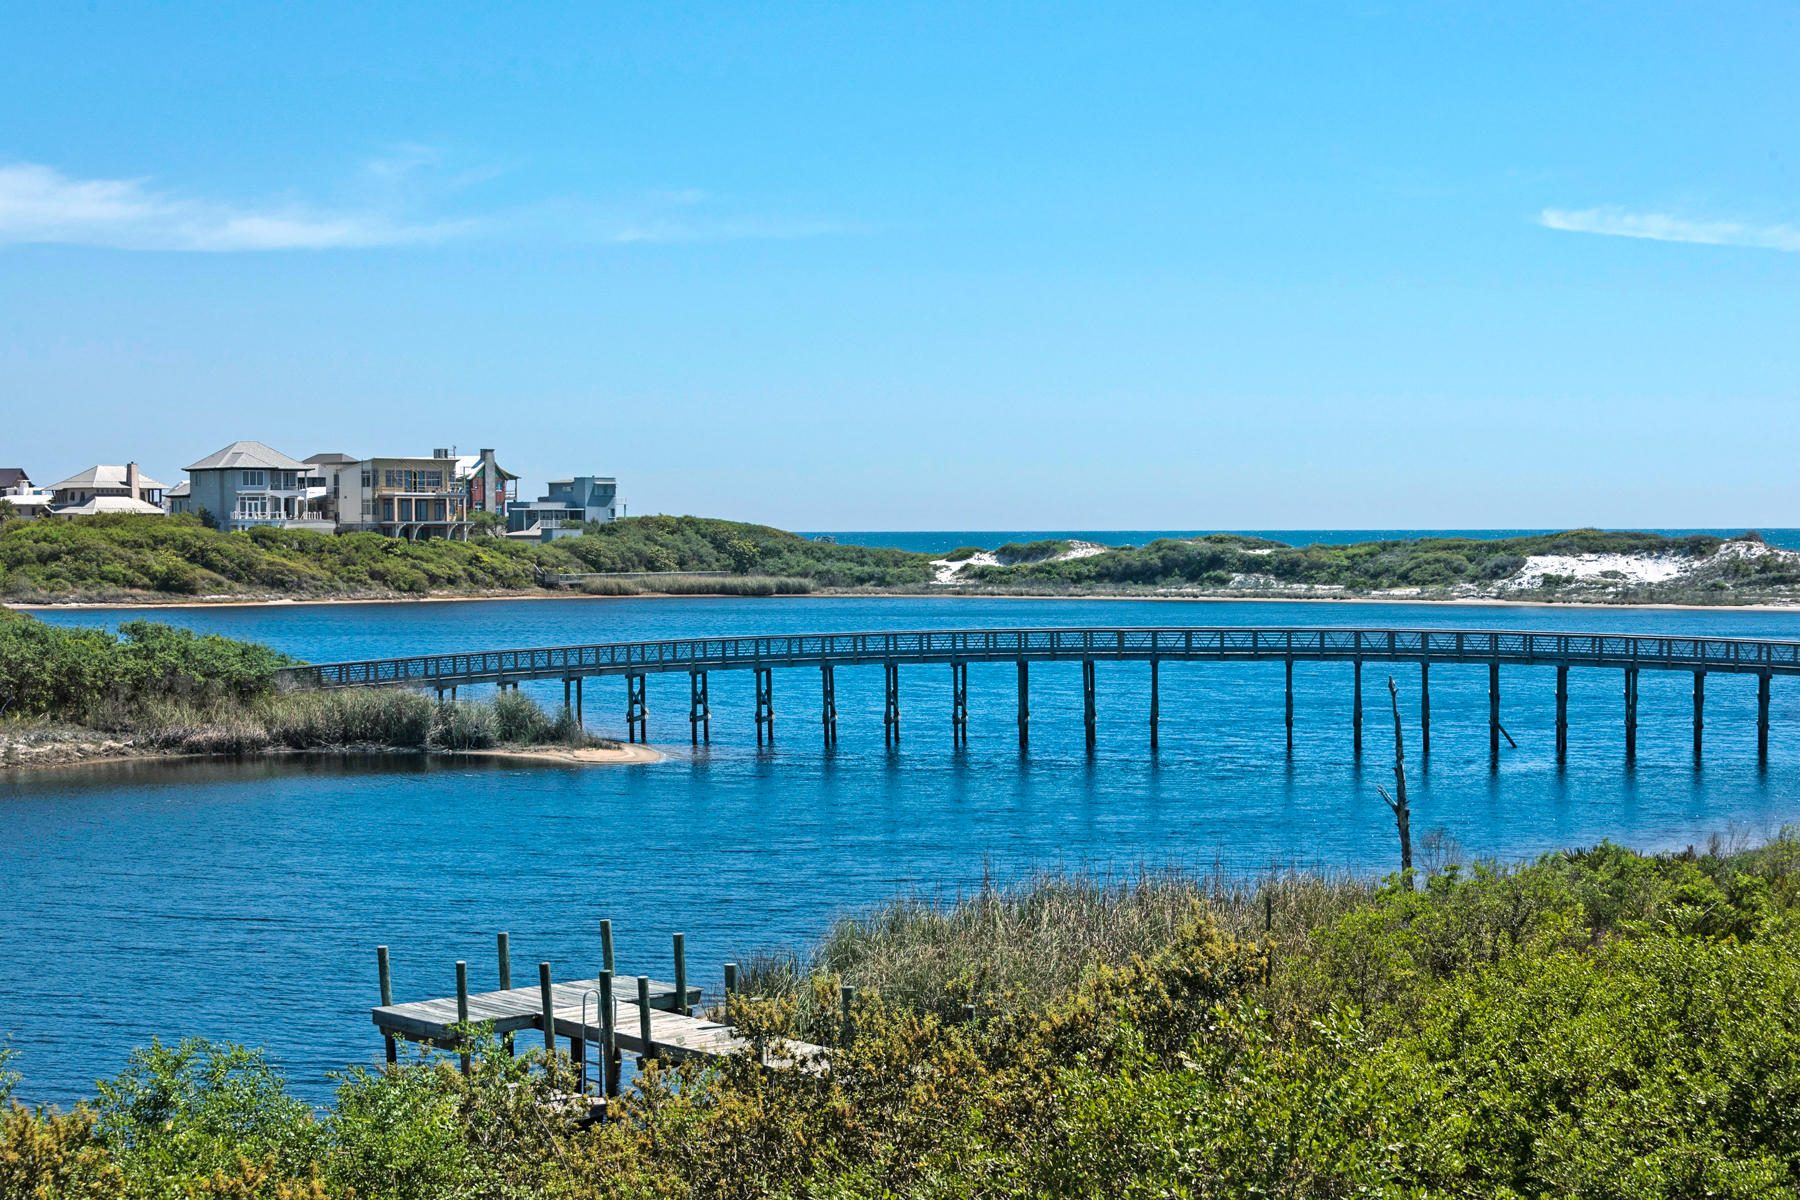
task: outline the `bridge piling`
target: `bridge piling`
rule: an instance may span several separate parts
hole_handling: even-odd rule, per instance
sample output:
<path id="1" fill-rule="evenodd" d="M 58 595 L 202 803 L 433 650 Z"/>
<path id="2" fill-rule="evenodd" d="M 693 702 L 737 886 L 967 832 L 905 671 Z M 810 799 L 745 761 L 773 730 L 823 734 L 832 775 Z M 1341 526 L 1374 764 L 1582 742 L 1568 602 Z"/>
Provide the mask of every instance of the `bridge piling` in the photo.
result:
<path id="1" fill-rule="evenodd" d="M 1082 665 L 1083 710 L 1086 749 L 1091 753 L 1096 749 L 1096 729 L 1097 717 L 1095 687 L 1095 661 L 1090 658 L 1083 658 Z"/>
<path id="2" fill-rule="evenodd" d="M 898 662 L 890 659 L 884 662 L 885 685 L 884 720 L 885 743 L 890 747 L 897 747 L 900 742 L 900 724 L 899 673 Z"/>
<path id="3" fill-rule="evenodd" d="M 1624 723 L 1625 743 L 1625 760 L 1628 765 L 1635 763 L 1636 750 L 1638 678 L 1638 667 L 1626 667 L 1624 673 L 1625 719 Z"/>
<path id="4" fill-rule="evenodd" d="M 1568 743 L 1568 722 L 1567 717 L 1568 695 L 1568 663 L 1558 663 L 1556 670 L 1556 717 L 1555 722 L 1556 744 L 1556 761 L 1560 766 L 1566 762 Z"/>
<path id="5" fill-rule="evenodd" d="M 1363 659 L 1353 659 L 1353 709 L 1352 713 L 1353 733 L 1353 757 L 1359 761 L 1362 756 L 1363 715 L 1362 696 Z"/>
<path id="6" fill-rule="evenodd" d="M 1156 752 L 1159 747 L 1160 698 L 1159 675 L 1160 661 L 1153 656 L 1149 663 L 1150 672 L 1149 741 L 1151 752 Z"/>
<path id="7" fill-rule="evenodd" d="M 635 743 L 647 741 L 647 712 L 645 676 L 641 674 L 628 674 L 626 678 L 627 688 L 627 715 L 628 741 Z"/>
<path id="8" fill-rule="evenodd" d="M 1758 714 L 1757 723 L 1758 757 L 1759 763 L 1766 763 L 1768 757 L 1771 675 L 1767 672 L 1760 672 L 1758 676 Z"/>
<path id="9" fill-rule="evenodd" d="M 960 660 L 953 660 L 951 664 L 952 672 L 952 694 L 951 717 L 953 745 L 967 746 L 967 663 Z"/>
<path id="10" fill-rule="evenodd" d="M 1029 728 L 1030 716 L 1029 693 L 1029 662 L 1022 658 L 1016 661 L 1017 675 L 1017 719 L 1020 751 L 1026 750 L 1029 745 Z"/>
<path id="11" fill-rule="evenodd" d="M 1489 663 L 1489 737 L 1491 762 L 1497 766 L 1499 756 L 1500 726 L 1500 663 L 1496 660 Z"/>
<path id="12" fill-rule="evenodd" d="M 1294 688 L 1293 684 L 1294 666 L 1294 659 L 1290 656 L 1285 659 L 1285 711 L 1286 751 L 1291 756 L 1293 749 L 1294 721 Z"/>
<path id="13" fill-rule="evenodd" d="M 708 695 L 708 677 L 706 671 L 690 670 L 690 721 L 691 743 L 698 746 L 703 741 L 710 745 L 710 711 Z"/>
<path id="14" fill-rule="evenodd" d="M 1694 673 L 1693 694 L 1693 759 L 1696 766 L 1701 762 L 1704 718 L 1704 692 L 1706 671 L 1696 669 Z"/>
<path id="15" fill-rule="evenodd" d="M 578 676 L 575 681 L 575 712 L 578 728 L 585 728 L 584 687 L 584 680 Z"/>
<path id="16" fill-rule="evenodd" d="M 837 745 L 837 712 L 835 700 L 835 681 L 833 664 L 828 662 L 821 665 L 823 744 L 828 748 Z"/>
<path id="17" fill-rule="evenodd" d="M 1421 758 L 1430 754 L 1430 708 L 1429 661 L 1422 660 L 1420 666 L 1420 681 L 1421 685 L 1420 702 L 1421 744 Z"/>
<path id="18" fill-rule="evenodd" d="M 765 732 L 768 744 L 773 745 L 774 711 L 772 697 L 772 668 L 759 666 L 754 668 L 756 695 L 755 720 L 757 732 L 757 743 L 760 747 L 765 744 Z"/>
<path id="19" fill-rule="evenodd" d="M 708 691 L 708 674 L 703 671 L 690 671 L 690 731 L 692 744 L 710 743 L 710 709 Z"/>

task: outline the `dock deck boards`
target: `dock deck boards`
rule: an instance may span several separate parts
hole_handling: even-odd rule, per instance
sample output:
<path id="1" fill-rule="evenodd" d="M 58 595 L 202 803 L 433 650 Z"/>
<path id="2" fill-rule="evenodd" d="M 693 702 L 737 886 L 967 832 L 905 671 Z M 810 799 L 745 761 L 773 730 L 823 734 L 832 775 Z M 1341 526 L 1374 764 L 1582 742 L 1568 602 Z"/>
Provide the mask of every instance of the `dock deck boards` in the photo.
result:
<path id="1" fill-rule="evenodd" d="M 614 1037 L 620 1052 L 669 1058 L 720 1057 L 750 1049 L 752 1043 L 728 1025 L 676 1012 L 675 985 L 653 981 L 650 985 L 651 1045 L 644 1044 L 641 1032 L 641 1014 L 636 999 L 617 998 Z M 458 1044 L 452 1032 L 459 1015 L 455 996 L 372 1008 L 372 1019 L 385 1035 L 449 1047 Z M 467 998 L 470 1024 L 491 1023 L 496 1035 L 543 1029 L 541 989 L 532 987 L 472 994 Z M 596 980 L 588 979 L 551 984 L 555 1036 L 598 1044 L 604 1033 L 595 1001 Z M 803 1043 L 785 1043 L 772 1049 L 771 1066 L 817 1061 L 824 1053 L 821 1047 Z M 701 1000 L 701 989 L 688 988 L 689 1007 Z"/>
<path id="2" fill-rule="evenodd" d="M 412 1040 L 448 1044 L 455 1042 L 450 1030 L 458 1021 L 458 1000 L 455 996 L 372 1008 L 372 1022 L 389 1035 Z M 467 1001 L 470 1024 L 492 1023 L 497 1036 L 527 1029 L 541 1029 L 542 1000 L 539 987 L 535 986 L 470 994 Z M 573 1011 L 578 1022 L 583 993 L 598 992 L 597 980 L 587 979 L 552 984 L 552 1004 L 559 1018 L 566 1011 Z M 650 985 L 651 1008 L 672 1011 L 677 1007 L 674 984 L 652 981 Z M 701 989 L 690 986 L 688 1002 L 690 1006 L 701 1000 Z M 589 1010 L 593 1012 L 594 1000 L 589 998 Z M 635 1016 L 635 999 L 631 1005 Z"/>

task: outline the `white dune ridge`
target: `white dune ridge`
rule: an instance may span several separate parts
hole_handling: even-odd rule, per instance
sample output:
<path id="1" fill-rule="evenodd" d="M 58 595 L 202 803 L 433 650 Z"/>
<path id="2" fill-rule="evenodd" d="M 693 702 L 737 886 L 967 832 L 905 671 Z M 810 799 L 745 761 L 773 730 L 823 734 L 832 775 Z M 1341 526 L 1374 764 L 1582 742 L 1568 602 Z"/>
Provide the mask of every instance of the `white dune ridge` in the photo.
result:
<path id="1" fill-rule="evenodd" d="M 932 560 L 934 585 L 959 586 L 968 582 L 959 576 L 969 566 L 1011 566 L 1017 561 L 1000 557 L 989 551 L 978 551 L 967 559 L 957 560 L 944 559 Z M 1090 557 L 1107 551 L 1109 547 L 1096 543 L 1072 540 L 1067 550 L 1056 555 L 1035 561 L 1049 562 L 1070 560 Z"/>

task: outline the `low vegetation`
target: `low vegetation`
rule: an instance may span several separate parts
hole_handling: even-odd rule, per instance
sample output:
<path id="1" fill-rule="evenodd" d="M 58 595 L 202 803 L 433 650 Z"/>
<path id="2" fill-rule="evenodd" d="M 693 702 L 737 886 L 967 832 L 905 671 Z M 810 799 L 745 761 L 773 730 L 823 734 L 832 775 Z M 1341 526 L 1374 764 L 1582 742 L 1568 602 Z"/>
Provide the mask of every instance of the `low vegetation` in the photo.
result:
<path id="1" fill-rule="evenodd" d="M 508 692 L 480 701 L 441 701 L 401 688 L 286 693 L 275 688 L 276 671 L 293 660 L 267 647 L 144 621 L 122 623 L 116 635 L 102 629 L 52 626 L 9 610 L 0 608 L 0 762 L 22 762 L 47 743 L 54 758 L 60 725 L 115 735 L 102 748 L 198 753 L 246 753 L 279 749 L 377 748 L 419 750 L 469 750 L 511 745 L 613 745 L 585 734 L 566 711 L 550 715 L 528 697 Z"/>
<path id="2" fill-rule="evenodd" d="M 11 603 L 78 601 L 134 602 L 232 596 L 341 597 L 504 594 L 539 590 L 555 577 L 574 577 L 577 591 L 598 597 L 661 594 L 768 596 L 829 592 L 942 592 L 932 554 L 813 541 L 769 527 L 693 517 L 645 517 L 581 526 L 582 534 L 542 544 L 481 535 L 466 541 L 406 542 L 369 533 L 340 535 L 273 529 L 221 533 L 188 517 L 103 517 L 62 522 L 0 521 L 0 597 Z M 1362 595 L 1397 592 L 1425 597 L 1484 596 L 1616 602 L 1740 603 L 1793 598 L 1800 585 L 1800 554 L 1769 550 L 1754 533 L 1732 539 L 1580 530 L 1505 539 L 1436 538 L 1293 547 L 1260 538 L 1221 534 L 1071 556 L 1072 543 L 1056 539 L 1003 545 L 978 562 L 975 548 L 963 547 L 947 555 L 956 591 L 998 594 Z M 1633 555 L 1675 564 L 1674 576 L 1647 584 L 1624 569 L 1576 575 L 1526 567 L 1534 556 Z"/>
<path id="3" fill-rule="evenodd" d="M 447 1061 L 419 1060 L 379 1074 L 349 1070 L 324 1112 L 296 1101 L 259 1054 L 200 1041 L 145 1049 L 89 1103 L 69 1113 L 13 1106 L 0 1121 L 0 1194 L 48 1197 L 743 1197 L 1064 1197 L 1791 1197 L 1800 1179 L 1800 844 L 1785 837 L 1755 850 L 1646 856 L 1608 845 L 1515 867 L 1445 865 L 1419 882 L 1276 878 L 1256 887 L 1169 875 L 1112 885 L 1059 877 L 946 905 L 903 903 L 839 925 L 812 952 L 769 956 L 729 1016 L 756 1038 L 798 1037 L 831 1048 L 823 1073 L 762 1069 L 750 1055 L 718 1063 L 647 1067 L 609 1121 L 583 1130 L 559 1118 L 554 1099 L 571 1085 L 567 1064 L 482 1043 L 468 1078 Z M 846 980 L 861 989 L 847 1018 L 837 990 Z"/>
<path id="4" fill-rule="evenodd" d="M 583 527 L 583 534 L 541 544 L 480 535 L 465 542 L 445 540 L 411 542 L 368 533 L 338 535 L 270 528 L 231 532 L 210 529 L 192 517 L 103 516 L 64 521 L 0 521 L 0 596 L 13 603 L 257 595 L 320 597 L 501 593 L 537 589 L 541 573 L 560 574 L 721 571 L 818 588 L 885 588 L 925 584 L 931 579 L 930 556 L 902 551 L 818 542 L 764 526 L 689 517 L 642 517 Z M 684 582 L 689 591 L 725 591 L 737 585 L 732 579 Z"/>
<path id="5" fill-rule="evenodd" d="M 1245 590 L 1303 585 L 1369 592 L 1396 589 L 1443 589 L 1463 585 L 1492 585 L 1515 577 L 1533 555 L 1671 555 L 1698 559 L 1714 555 L 1724 539 L 1706 536 L 1671 538 L 1653 534 L 1580 530 L 1555 534 L 1501 539 L 1435 538 L 1292 547 L 1264 539 L 1222 534 L 1193 539 L 1160 539 L 1142 547 L 1117 549 L 1088 557 L 969 568 L 970 579 L 987 584 L 1032 583 L 1071 587 L 1112 586 L 1159 587 L 1199 586 Z M 1800 582 L 1800 570 L 1786 565 L 1761 581 L 1770 585 Z"/>

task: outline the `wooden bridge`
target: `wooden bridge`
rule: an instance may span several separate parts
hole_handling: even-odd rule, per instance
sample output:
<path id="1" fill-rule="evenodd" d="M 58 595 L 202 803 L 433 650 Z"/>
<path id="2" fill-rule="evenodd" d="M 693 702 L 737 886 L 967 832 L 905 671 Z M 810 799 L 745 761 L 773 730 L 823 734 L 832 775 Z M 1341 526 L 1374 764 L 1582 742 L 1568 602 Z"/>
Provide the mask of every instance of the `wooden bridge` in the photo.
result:
<path id="1" fill-rule="evenodd" d="M 1639 671 L 1685 671 L 1693 674 L 1693 733 L 1696 758 L 1702 748 L 1705 677 L 1711 672 L 1748 673 L 1758 676 L 1758 754 L 1767 756 L 1771 677 L 1800 674 L 1800 642 L 1760 639 L 1463 629 L 1159 628 L 1037 628 L 840 633 L 678 639 L 423 655 L 288 667 L 278 672 L 280 686 L 302 688 L 411 686 L 453 695 L 459 686 L 484 683 L 513 688 L 525 680 L 563 680 L 566 705 L 582 713 L 582 681 L 591 676 L 624 676 L 627 684 L 627 727 L 632 741 L 645 737 L 645 677 L 653 673 L 688 673 L 690 738 L 696 743 L 710 739 L 709 671 L 748 670 L 755 672 L 757 742 L 772 741 L 774 728 L 773 671 L 814 667 L 821 672 L 820 721 L 827 746 L 838 740 L 834 672 L 839 666 L 881 665 L 886 679 L 884 726 L 889 744 L 899 744 L 901 666 L 945 663 L 952 667 L 950 716 L 953 741 L 963 743 L 967 735 L 967 665 L 972 662 L 1013 662 L 1017 668 L 1019 745 L 1029 744 L 1029 664 L 1071 660 L 1081 662 L 1087 746 L 1096 741 L 1096 663 L 1148 663 L 1150 746 L 1156 748 L 1160 715 L 1160 666 L 1166 662 L 1285 662 L 1287 743 L 1292 749 L 1294 722 L 1293 668 L 1296 662 L 1345 662 L 1354 666 L 1353 742 L 1360 756 L 1362 737 L 1361 675 L 1363 662 L 1403 662 L 1419 664 L 1423 749 L 1430 747 L 1430 667 L 1435 664 L 1487 664 L 1490 673 L 1489 743 L 1496 758 L 1504 731 L 1500 719 L 1501 666 L 1552 666 L 1557 672 L 1557 758 L 1562 762 L 1567 752 L 1567 674 L 1572 667 L 1622 671 L 1626 757 L 1635 758 Z"/>

